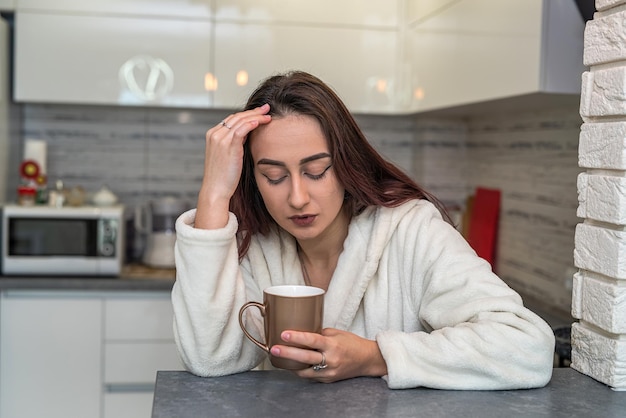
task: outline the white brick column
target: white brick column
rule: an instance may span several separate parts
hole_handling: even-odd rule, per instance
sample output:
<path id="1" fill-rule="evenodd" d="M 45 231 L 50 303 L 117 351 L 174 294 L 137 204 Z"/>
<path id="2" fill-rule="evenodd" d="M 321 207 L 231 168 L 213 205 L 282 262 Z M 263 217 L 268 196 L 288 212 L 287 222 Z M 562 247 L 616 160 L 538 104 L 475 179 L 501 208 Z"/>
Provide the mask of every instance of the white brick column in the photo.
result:
<path id="1" fill-rule="evenodd" d="M 580 112 L 584 123 L 581 128 L 579 147 L 579 166 L 587 170 L 578 177 L 579 205 L 577 215 L 585 220 L 576 227 L 574 261 L 579 271 L 575 274 L 572 298 L 572 315 L 579 321 L 572 326 L 572 360 L 571 367 L 616 389 L 626 390 L 626 0 L 596 0 L 596 13 L 593 20 L 588 22 L 585 30 L 584 63 L 590 71 L 583 73 Z"/>

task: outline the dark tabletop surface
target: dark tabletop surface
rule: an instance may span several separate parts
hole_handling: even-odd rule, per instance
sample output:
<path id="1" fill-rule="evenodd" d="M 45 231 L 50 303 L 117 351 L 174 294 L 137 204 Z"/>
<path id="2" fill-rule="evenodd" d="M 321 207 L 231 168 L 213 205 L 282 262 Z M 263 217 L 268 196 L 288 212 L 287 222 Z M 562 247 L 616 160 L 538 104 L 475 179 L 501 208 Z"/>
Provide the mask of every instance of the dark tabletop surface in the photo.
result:
<path id="1" fill-rule="evenodd" d="M 556 368 L 549 384 L 544 388 L 525 390 L 495 391 L 450 391 L 421 388 L 402 390 L 390 390 L 381 378 L 357 378 L 330 384 L 326 384 L 303 380 L 287 371 L 255 371 L 215 378 L 202 378 L 183 371 L 158 371 L 153 405 L 152 418 L 251 417 L 496 417 L 500 418 L 523 417 L 626 417 L 626 392 L 618 392 L 572 369 L 566 368 Z"/>

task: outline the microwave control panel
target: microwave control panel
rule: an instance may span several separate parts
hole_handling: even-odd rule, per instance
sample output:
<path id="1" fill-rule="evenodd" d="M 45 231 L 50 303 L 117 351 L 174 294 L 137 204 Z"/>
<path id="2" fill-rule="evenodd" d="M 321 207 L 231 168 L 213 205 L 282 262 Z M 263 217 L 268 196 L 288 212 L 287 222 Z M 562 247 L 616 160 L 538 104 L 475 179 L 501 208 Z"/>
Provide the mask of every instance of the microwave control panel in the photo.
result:
<path id="1" fill-rule="evenodd" d="M 98 255 L 104 257 L 115 257 L 116 253 L 117 241 L 119 230 L 119 221 L 115 219 L 100 219 L 98 222 Z"/>

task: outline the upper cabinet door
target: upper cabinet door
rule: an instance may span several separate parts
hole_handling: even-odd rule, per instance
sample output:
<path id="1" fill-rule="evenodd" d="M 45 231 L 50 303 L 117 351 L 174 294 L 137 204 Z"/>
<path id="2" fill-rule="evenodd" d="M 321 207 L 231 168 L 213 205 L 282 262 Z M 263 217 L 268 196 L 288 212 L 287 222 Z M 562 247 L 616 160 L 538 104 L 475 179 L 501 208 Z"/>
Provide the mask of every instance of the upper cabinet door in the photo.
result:
<path id="1" fill-rule="evenodd" d="M 248 96 L 260 81 L 271 75 L 289 70 L 303 70 L 314 74 L 333 87 L 352 112 L 392 112 L 397 109 L 393 94 L 397 87 L 397 51 L 399 46 L 400 2 L 385 0 L 321 0 L 313 2 L 288 2 L 277 0 L 215 0 L 216 33 L 215 38 L 215 72 L 216 80 L 215 103 L 216 107 L 241 107 Z"/>
<path id="2" fill-rule="evenodd" d="M 533 0 L 323 0 L 312 2 L 268 0 L 16 0 L 14 96 L 17 101 L 187 107 L 239 108 L 259 82 L 274 73 L 297 69 L 311 72 L 335 88 L 352 112 L 360 113 L 414 113 L 537 93 L 580 94 L 584 24 L 573 1 Z"/>
<path id="3" fill-rule="evenodd" d="M 210 93 L 205 89 L 205 79 L 210 70 L 211 22 L 202 20 L 168 19 L 80 15 L 80 16 L 18 12 L 16 16 L 14 90 L 15 101 L 185 107 L 209 107 L 211 103 Z"/>
<path id="4" fill-rule="evenodd" d="M 264 0 L 215 0 L 215 12 L 217 20 L 228 21 L 264 23 L 286 23 L 284 22 L 330 25 L 337 26 L 358 26 L 372 28 L 381 28 L 398 27 L 400 19 L 400 1 L 391 0 L 327 0 L 303 1 Z"/>
<path id="5" fill-rule="evenodd" d="M 16 0 L 0 0 L 0 11 L 11 11 L 15 9 L 16 5 Z"/>
<path id="6" fill-rule="evenodd" d="M 434 109 L 533 92 L 538 89 L 540 80 L 542 21 L 542 0 L 466 0 L 442 2 L 441 7 L 434 7 L 433 1 L 427 2 L 413 0 L 408 2 L 409 10 L 408 16 L 414 20 L 408 22 L 407 43 L 405 61 L 410 71 L 410 84 L 405 92 L 407 105 L 412 110 Z"/>
<path id="7" fill-rule="evenodd" d="M 186 17 L 198 19 L 211 17 L 211 6 L 214 0 L 53 0 L 0 0 L 0 4 L 7 1 L 13 1 L 16 5 L 18 10 L 23 10 L 57 12 L 65 12 L 78 13 L 82 12 L 93 13 L 101 13 L 121 15 L 131 15 L 177 17 Z"/>
<path id="8" fill-rule="evenodd" d="M 406 21 L 405 48 L 401 54 L 407 76 L 403 97 L 399 98 L 407 110 L 411 112 L 438 109 L 542 92 L 580 94 L 580 75 L 585 69 L 582 65 L 582 44 L 584 24 L 574 1 L 536 0 L 406 0 Z"/>
<path id="9" fill-rule="evenodd" d="M 215 94 L 215 107 L 242 107 L 247 97 L 260 81 L 279 72 L 290 70 L 302 70 L 314 74 L 333 87 L 352 112 L 390 112 L 394 110 L 395 57 L 397 34 L 394 30 L 310 26 L 304 30 L 297 25 L 277 24 L 250 24 L 217 22 L 216 26 L 215 69 L 217 87 Z"/>

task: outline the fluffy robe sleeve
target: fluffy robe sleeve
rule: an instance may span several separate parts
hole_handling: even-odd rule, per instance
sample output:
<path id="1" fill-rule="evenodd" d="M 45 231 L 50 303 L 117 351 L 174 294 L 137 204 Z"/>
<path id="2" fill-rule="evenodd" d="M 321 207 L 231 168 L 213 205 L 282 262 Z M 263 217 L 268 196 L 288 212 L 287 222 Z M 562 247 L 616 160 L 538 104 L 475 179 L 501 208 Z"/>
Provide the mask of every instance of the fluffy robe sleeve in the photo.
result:
<path id="1" fill-rule="evenodd" d="M 554 335 L 550 327 L 538 316 L 523 306 L 521 297 L 492 272 L 491 266 L 484 260 L 478 257 L 460 234 L 441 219 L 440 214 L 429 204 L 420 204 L 419 210 L 410 212 L 399 224 L 397 238 L 388 242 L 386 251 L 402 253 L 405 257 L 404 268 L 407 275 L 411 277 L 411 289 L 404 289 L 404 305 L 415 307 L 421 330 L 414 332 L 387 329 L 378 333 L 376 339 L 388 366 L 388 374 L 385 378 L 390 388 L 408 388 L 420 386 L 445 389 L 518 389 L 544 386 L 551 379 L 554 349 Z"/>
<path id="2" fill-rule="evenodd" d="M 226 228 L 214 230 L 194 229 L 195 208 L 180 216 L 176 222 L 177 238 L 175 249 L 177 276 L 171 294 L 174 313 L 174 334 L 180 357 L 188 371 L 200 376 L 220 376 L 250 370 L 259 364 L 266 355 L 263 351 L 244 341 L 245 337 L 240 328 L 238 317 L 239 308 L 249 300 L 263 301 L 261 293 L 255 288 L 246 289 L 243 272 L 239 265 L 236 239 L 237 221 L 235 216 L 231 213 Z M 256 334 L 260 338 L 260 333 L 257 327 Z"/>

